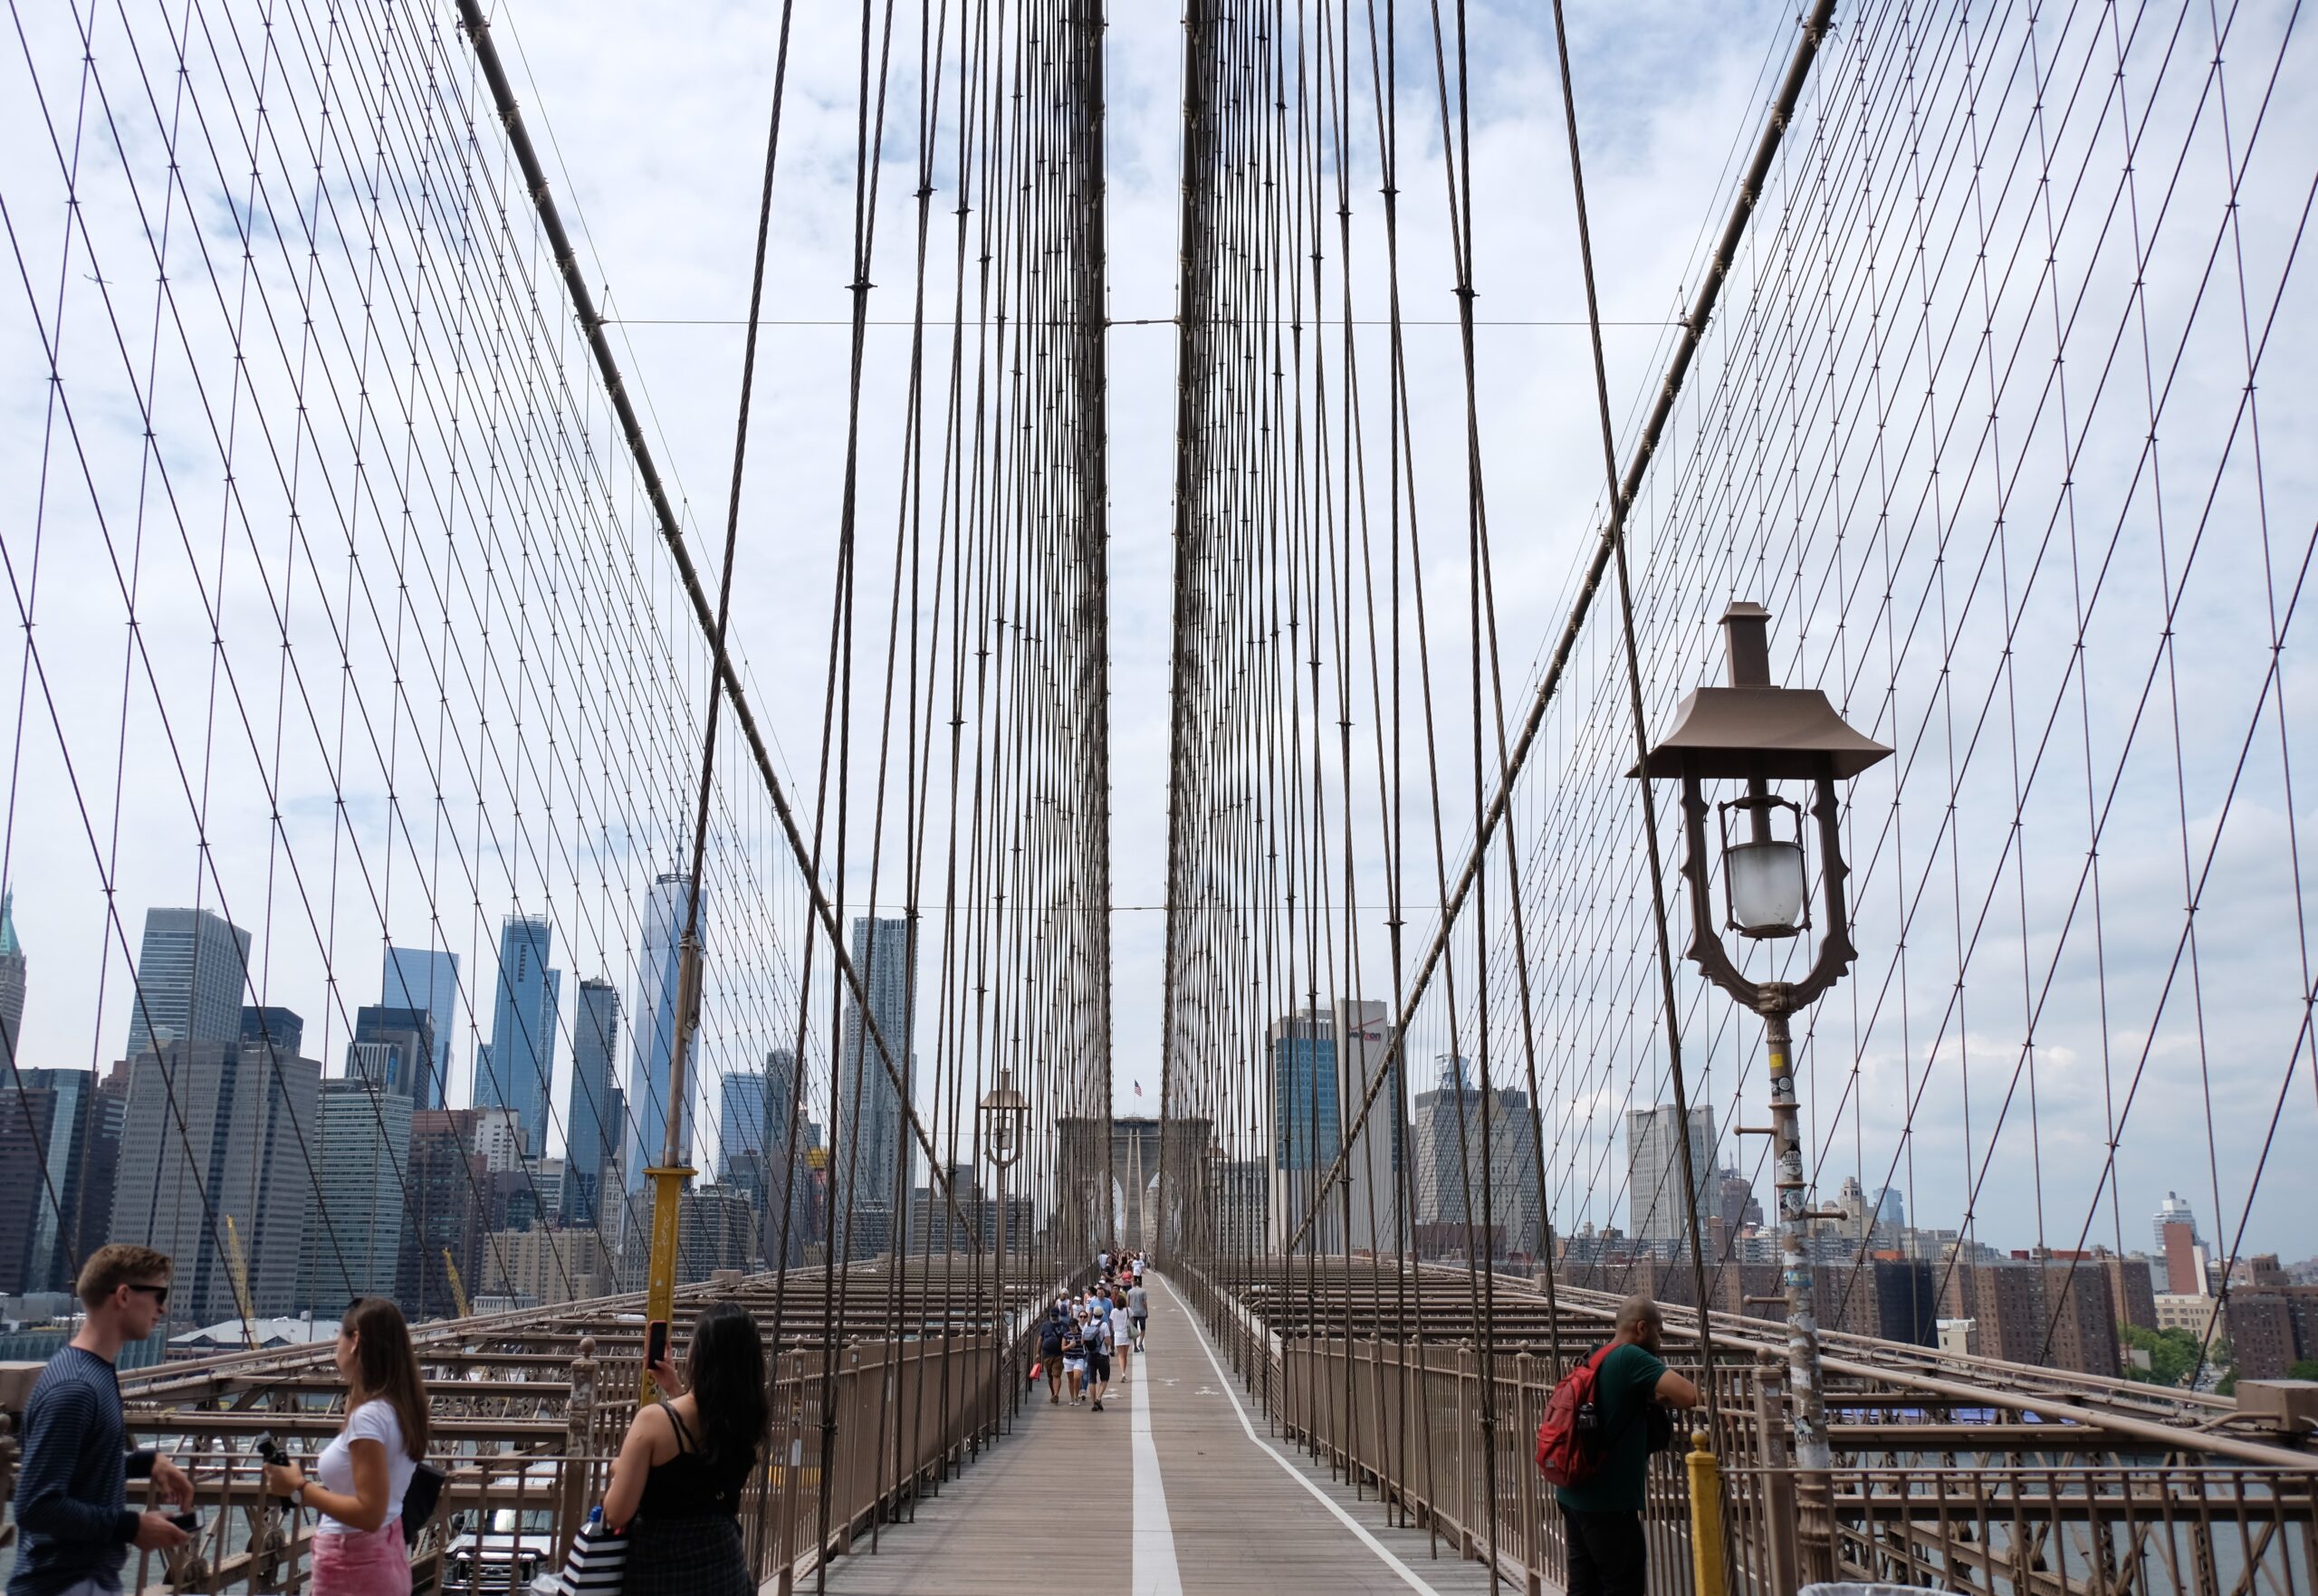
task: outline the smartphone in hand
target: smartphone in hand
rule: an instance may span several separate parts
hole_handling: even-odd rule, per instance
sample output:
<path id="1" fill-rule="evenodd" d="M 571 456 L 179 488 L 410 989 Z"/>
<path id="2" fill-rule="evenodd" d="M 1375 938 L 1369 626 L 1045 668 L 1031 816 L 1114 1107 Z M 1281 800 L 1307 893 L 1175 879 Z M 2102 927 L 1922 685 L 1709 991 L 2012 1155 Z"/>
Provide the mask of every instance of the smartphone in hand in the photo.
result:
<path id="1" fill-rule="evenodd" d="M 195 1534 L 200 1526 L 197 1513 L 187 1511 L 170 1515 L 168 1521 L 176 1527 L 189 1535 Z"/>
<path id="2" fill-rule="evenodd" d="M 668 1351 L 670 1324 L 666 1320 L 654 1320 L 647 1326 L 644 1361 L 647 1369 L 665 1362 Z"/>

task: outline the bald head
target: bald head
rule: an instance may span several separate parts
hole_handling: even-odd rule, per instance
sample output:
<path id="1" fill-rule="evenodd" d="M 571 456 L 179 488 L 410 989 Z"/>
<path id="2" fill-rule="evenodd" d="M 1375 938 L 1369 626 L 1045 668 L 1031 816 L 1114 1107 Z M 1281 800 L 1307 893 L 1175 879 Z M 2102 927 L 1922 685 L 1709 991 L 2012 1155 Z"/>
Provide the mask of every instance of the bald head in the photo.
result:
<path id="1" fill-rule="evenodd" d="M 1621 1305 L 1615 1321 L 1615 1330 L 1619 1338 L 1650 1347 L 1657 1344 L 1662 1326 L 1662 1316 L 1658 1304 L 1645 1294 L 1628 1296 Z"/>

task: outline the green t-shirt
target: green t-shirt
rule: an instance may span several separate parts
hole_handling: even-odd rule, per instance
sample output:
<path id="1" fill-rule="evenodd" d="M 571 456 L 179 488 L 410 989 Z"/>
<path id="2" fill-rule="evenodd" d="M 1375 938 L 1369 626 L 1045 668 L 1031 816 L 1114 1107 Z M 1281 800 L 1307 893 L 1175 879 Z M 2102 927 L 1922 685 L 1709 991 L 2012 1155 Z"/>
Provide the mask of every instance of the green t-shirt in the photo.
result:
<path id="1" fill-rule="evenodd" d="M 1616 1347 L 1604 1358 L 1597 1370 L 1596 1389 L 1604 1443 L 1600 1468 L 1581 1486 L 1557 1487 L 1557 1499 L 1563 1507 L 1586 1512 L 1642 1511 L 1644 1504 L 1648 1447 L 1647 1404 L 1653 1400 L 1658 1380 L 1667 1371 L 1664 1363 L 1642 1345 L 1630 1343 Z"/>

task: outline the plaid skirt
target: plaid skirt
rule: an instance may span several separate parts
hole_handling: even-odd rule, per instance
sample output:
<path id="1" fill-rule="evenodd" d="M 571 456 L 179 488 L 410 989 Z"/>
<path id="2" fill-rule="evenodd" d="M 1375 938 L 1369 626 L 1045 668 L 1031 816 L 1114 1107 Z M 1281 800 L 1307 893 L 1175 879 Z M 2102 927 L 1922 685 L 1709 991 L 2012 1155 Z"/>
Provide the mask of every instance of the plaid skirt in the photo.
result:
<path id="1" fill-rule="evenodd" d="M 622 1596 L 755 1596 L 756 1583 L 748 1571 L 741 1529 L 736 1519 L 718 1515 L 653 1521 L 640 1517 L 630 1527 L 630 1541 Z"/>

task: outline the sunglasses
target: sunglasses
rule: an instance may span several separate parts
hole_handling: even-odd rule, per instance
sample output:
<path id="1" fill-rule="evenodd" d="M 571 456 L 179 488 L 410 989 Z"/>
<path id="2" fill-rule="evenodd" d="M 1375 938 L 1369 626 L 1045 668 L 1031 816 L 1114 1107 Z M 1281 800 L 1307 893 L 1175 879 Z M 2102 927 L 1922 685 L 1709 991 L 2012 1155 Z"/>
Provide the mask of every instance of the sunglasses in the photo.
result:
<path id="1" fill-rule="evenodd" d="M 131 1284 L 129 1287 L 131 1291 L 152 1295 L 157 1306 L 166 1305 L 171 1288 L 168 1285 Z"/>

